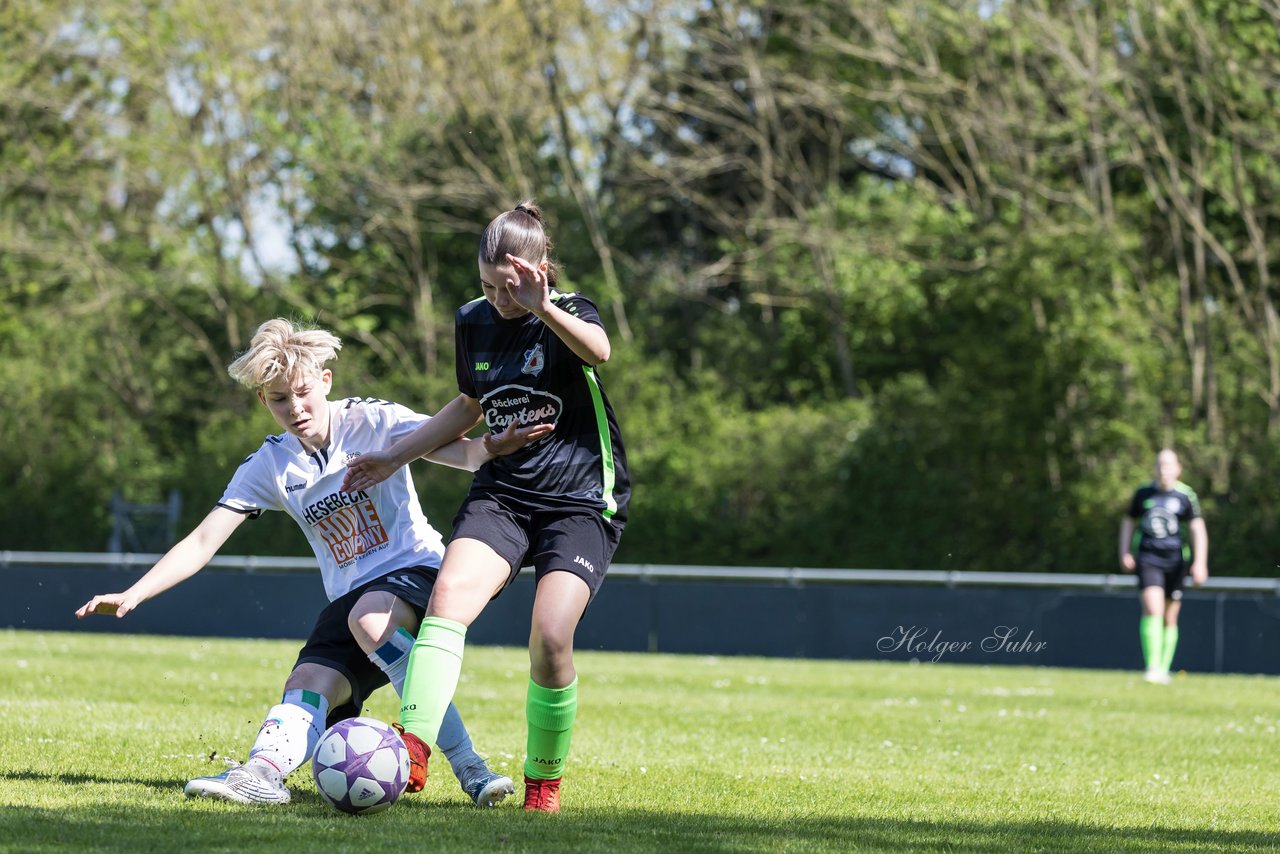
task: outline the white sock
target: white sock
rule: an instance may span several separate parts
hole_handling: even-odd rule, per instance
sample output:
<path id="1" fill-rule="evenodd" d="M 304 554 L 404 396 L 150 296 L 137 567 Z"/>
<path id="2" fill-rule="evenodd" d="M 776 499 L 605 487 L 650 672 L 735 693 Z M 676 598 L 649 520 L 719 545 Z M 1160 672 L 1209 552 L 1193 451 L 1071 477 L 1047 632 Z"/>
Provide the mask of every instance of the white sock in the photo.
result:
<path id="1" fill-rule="evenodd" d="M 466 768 L 477 766 L 487 768 L 483 759 L 475 752 L 471 738 L 454 704 L 450 703 L 445 712 L 437 738 L 437 745 L 447 758 L 456 777 L 461 781 Z"/>
<path id="2" fill-rule="evenodd" d="M 266 762 L 284 777 L 309 760 L 323 730 L 328 712 L 328 699 L 316 692 L 297 689 L 286 691 L 281 702 L 269 710 L 249 755 L 249 761 Z"/>
<path id="3" fill-rule="evenodd" d="M 402 696 L 407 673 L 409 655 L 415 639 L 404 627 L 400 627 L 394 634 L 377 649 L 368 655 L 369 659 L 387 675 L 398 696 Z"/>
<path id="4" fill-rule="evenodd" d="M 470 766 L 484 766 L 484 762 L 475 751 L 470 737 L 455 706 L 451 703 L 445 713 L 436 742 L 437 746 L 444 754 L 456 776 L 461 780 L 461 773 Z M 402 696 L 409 658 L 415 639 L 405 628 L 401 627 L 369 657 L 388 677 L 397 694 Z"/>

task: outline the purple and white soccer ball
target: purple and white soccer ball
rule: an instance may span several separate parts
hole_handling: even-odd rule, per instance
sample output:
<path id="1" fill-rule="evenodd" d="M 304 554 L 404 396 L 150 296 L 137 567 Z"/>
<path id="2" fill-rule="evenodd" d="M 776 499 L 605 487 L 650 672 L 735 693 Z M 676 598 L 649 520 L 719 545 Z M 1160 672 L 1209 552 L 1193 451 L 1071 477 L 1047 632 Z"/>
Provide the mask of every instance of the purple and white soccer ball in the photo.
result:
<path id="1" fill-rule="evenodd" d="M 371 717 L 357 717 L 339 721 L 322 734 L 312 758 L 312 774 L 322 798 L 341 811 L 353 814 L 364 814 L 382 811 L 394 804 L 404 791 L 409 779 L 409 755 L 400 736 L 387 724 Z"/>

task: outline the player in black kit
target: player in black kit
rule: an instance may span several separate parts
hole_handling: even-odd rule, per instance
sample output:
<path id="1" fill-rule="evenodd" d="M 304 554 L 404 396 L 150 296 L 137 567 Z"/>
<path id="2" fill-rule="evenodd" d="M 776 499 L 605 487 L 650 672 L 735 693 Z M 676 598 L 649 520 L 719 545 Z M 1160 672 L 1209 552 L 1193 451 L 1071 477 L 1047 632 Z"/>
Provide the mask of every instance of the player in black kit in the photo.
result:
<path id="1" fill-rule="evenodd" d="M 1121 525 L 1119 549 L 1121 566 L 1127 572 L 1136 572 L 1143 610 L 1140 626 L 1140 635 L 1146 666 L 1146 681 L 1166 685 L 1170 680 L 1169 673 L 1178 639 L 1178 621 L 1184 579 L 1189 565 L 1194 584 L 1202 584 L 1207 579 L 1208 539 L 1207 530 L 1195 492 L 1179 480 L 1182 469 L 1177 455 L 1172 449 L 1163 449 L 1157 456 L 1154 480 L 1136 489 Z"/>
<path id="2" fill-rule="evenodd" d="M 483 296 L 458 310 L 455 325 L 456 371 L 460 394 L 421 428 L 380 453 L 364 454 L 351 462 L 343 490 L 366 489 L 434 448 L 459 438 L 482 420 L 492 433 L 511 425 L 552 424 L 555 428 L 544 438 L 481 467 L 454 522 L 453 532 L 411 658 L 401 712 L 405 740 L 412 752 L 436 738 L 443 713 L 457 688 L 466 628 L 526 564 L 534 567 L 536 587 L 530 639 L 530 675 L 526 703 L 525 810 L 558 812 L 559 789 L 577 708 L 577 678 L 572 657 L 575 628 L 603 580 L 625 525 L 630 488 L 619 428 L 595 367 L 610 358 L 610 343 L 595 305 L 583 295 L 556 291 L 557 274 L 539 209 L 528 200 L 493 219 L 482 235 L 478 261 Z"/>

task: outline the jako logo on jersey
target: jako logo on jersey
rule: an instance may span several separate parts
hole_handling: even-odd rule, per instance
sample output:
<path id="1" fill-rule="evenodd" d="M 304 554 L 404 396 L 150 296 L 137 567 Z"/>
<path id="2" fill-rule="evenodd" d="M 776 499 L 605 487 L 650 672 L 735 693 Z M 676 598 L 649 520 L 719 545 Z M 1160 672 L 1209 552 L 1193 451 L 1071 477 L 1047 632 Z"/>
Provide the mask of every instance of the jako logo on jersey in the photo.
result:
<path id="1" fill-rule="evenodd" d="M 490 368 L 490 362 L 486 361 L 476 361 L 475 364 L 474 370 L 478 372 L 488 371 Z"/>
<path id="2" fill-rule="evenodd" d="M 286 493 L 292 493 L 306 488 L 306 483 L 297 483 L 295 484 L 287 484 L 285 488 Z"/>
<path id="3" fill-rule="evenodd" d="M 573 563 L 585 567 L 588 571 L 593 573 L 595 572 L 594 568 L 590 562 L 581 556 L 575 556 Z"/>
<path id="4" fill-rule="evenodd" d="M 541 373 L 545 365 L 545 360 L 542 346 L 540 343 L 524 353 L 524 363 L 521 369 L 521 373 L 537 376 Z"/>

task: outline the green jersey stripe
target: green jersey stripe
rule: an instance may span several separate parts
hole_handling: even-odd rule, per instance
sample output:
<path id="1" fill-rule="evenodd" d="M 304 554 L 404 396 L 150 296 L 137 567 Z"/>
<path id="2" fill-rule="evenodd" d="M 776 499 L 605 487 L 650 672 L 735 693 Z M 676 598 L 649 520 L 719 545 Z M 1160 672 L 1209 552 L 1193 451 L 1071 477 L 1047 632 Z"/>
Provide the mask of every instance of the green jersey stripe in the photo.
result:
<path id="1" fill-rule="evenodd" d="M 617 503 L 614 495 L 615 477 L 615 466 L 612 446 L 602 392 L 592 366 L 583 365 L 583 371 L 590 391 L 598 429 L 602 461 L 602 497 L 606 505 L 603 515 L 610 519 L 617 511 Z"/>

